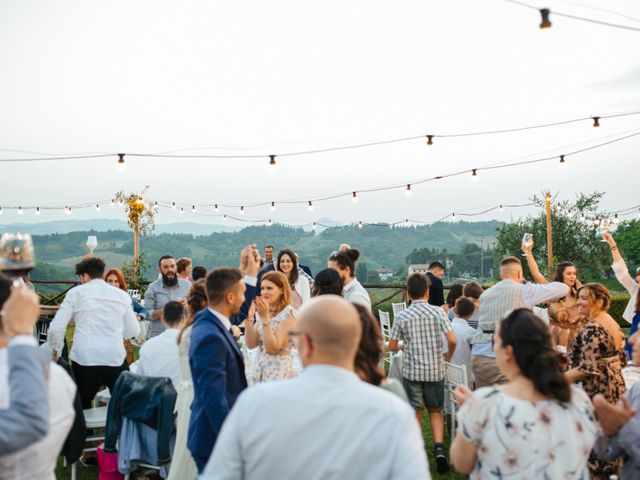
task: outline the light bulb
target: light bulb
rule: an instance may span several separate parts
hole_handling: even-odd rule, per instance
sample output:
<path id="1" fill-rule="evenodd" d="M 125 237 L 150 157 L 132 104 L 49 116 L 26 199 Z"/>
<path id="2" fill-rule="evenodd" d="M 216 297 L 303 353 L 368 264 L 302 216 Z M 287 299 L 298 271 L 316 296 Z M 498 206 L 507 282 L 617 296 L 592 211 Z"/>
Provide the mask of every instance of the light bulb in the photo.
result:
<path id="1" fill-rule="evenodd" d="M 560 155 L 559 164 L 559 168 L 562 170 L 566 169 L 567 165 L 565 159 L 565 155 Z"/>
<path id="2" fill-rule="evenodd" d="M 619 222 L 619 218 L 617 212 L 616 215 L 615 213 L 612 221 L 614 224 L 618 224 Z"/>
<path id="3" fill-rule="evenodd" d="M 227 214 L 224 214 L 223 219 L 225 222 L 228 221 Z"/>
<path id="4" fill-rule="evenodd" d="M 195 205 L 193 205 L 191 210 L 193 214 L 194 213 L 195 214 L 197 210 L 196 209 Z"/>
<path id="5" fill-rule="evenodd" d="M 22 207 L 18 207 L 18 212 L 17 210 L 18 215 L 23 215 L 24 211 L 23 213 Z"/>
<path id="6" fill-rule="evenodd" d="M 269 155 L 270 159 L 269 164 L 271 167 L 275 167 L 276 165 L 275 155 Z"/>
<path id="7" fill-rule="evenodd" d="M 354 191 L 352 194 L 352 200 L 355 204 L 356 203 L 360 200 L 359 199 L 357 195 L 357 192 Z"/>
<path id="8" fill-rule="evenodd" d="M 127 168 L 124 158 L 125 153 L 120 153 L 118 154 L 119 158 L 118 161 L 116 165 L 116 171 L 121 174 L 126 172 Z"/>
<path id="9" fill-rule="evenodd" d="M 71 207 L 67 207 L 66 215 L 67 213 L 67 215 L 71 215 L 72 211 Z"/>
<path id="10" fill-rule="evenodd" d="M 409 184 L 407 184 L 405 191 L 405 195 L 407 196 L 411 196 L 413 192 L 412 193 L 411 185 Z"/>
<path id="11" fill-rule="evenodd" d="M 456 220 L 456 213 L 454 212 L 451 217 L 453 222 L 454 221 Z"/>
<path id="12" fill-rule="evenodd" d="M 0 215 L 4 215 L 2 214 L 4 213 L 1 206 L 0 208 Z"/>
<path id="13" fill-rule="evenodd" d="M 583 222 L 587 221 L 586 220 L 586 218 L 583 212 L 580 217 L 580 221 Z"/>
<path id="14" fill-rule="evenodd" d="M 268 226 L 271 226 L 272 225 L 272 221 L 270 218 L 268 221 Z"/>
<path id="15" fill-rule="evenodd" d="M 240 209 L 239 213 L 242 215 L 244 215 L 245 211 L 244 206 L 241 206 Z"/>
<path id="16" fill-rule="evenodd" d="M 426 136 L 427 138 L 427 145 L 431 146 L 432 144 L 433 146 L 433 135 L 428 135 Z"/>
<path id="17" fill-rule="evenodd" d="M 272 212 L 276 210 L 276 206 L 275 202 L 271 201 L 273 202 L 271 202 L 270 211 L 272 211 Z"/>
<path id="18" fill-rule="evenodd" d="M 174 210 L 176 210 L 176 202 L 172 202 L 172 207 L 170 207 Z"/>
<path id="19" fill-rule="evenodd" d="M 311 212 L 312 211 L 314 210 L 314 206 L 312 202 L 310 201 L 308 201 L 308 208 Z"/>
<path id="20" fill-rule="evenodd" d="M 409 220 L 407 219 L 405 219 L 405 227 L 408 227 L 409 225 Z"/>
<path id="21" fill-rule="evenodd" d="M 96 204 L 96 211 L 100 211 L 101 209 L 100 205 L 98 204 Z"/>
<path id="22" fill-rule="evenodd" d="M 593 222 L 594 226 L 596 226 L 596 227 L 600 225 L 601 221 L 599 218 L 595 218 Z"/>
<path id="23" fill-rule="evenodd" d="M 503 205 L 500 205 L 499 207 L 499 211 L 502 212 L 504 211 L 504 209 Z"/>
<path id="24" fill-rule="evenodd" d="M 214 212 L 217 212 L 215 213 L 219 212 L 219 209 L 218 204 L 214 204 Z"/>
<path id="25" fill-rule="evenodd" d="M 115 199 L 112 199 L 110 203 L 111 208 L 114 208 L 116 204 L 115 201 Z"/>
<path id="26" fill-rule="evenodd" d="M 179 212 L 181 215 L 184 214 L 184 209 L 182 206 L 180 209 L 180 212 Z"/>
<path id="27" fill-rule="evenodd" d="M 549 19 L 550 11 L 548 8 L 544 8 L 539 10 L 541 15 L 541 21 L 540 26 L 539 24 L 540 29 L 546 29 L 551 28 L 552 24 Z"/>
<path id="28" fill-rule="evenodd" d="M 316 222 L 313 222 L 313 226 L 312 227 L 315 232 L 316 229 Z"/>
<path id="29" fill-rule="evenodd" d="M 600 117 L 598 116 L 594 116 L 593 118 L 592 116 L 593 122 L 593 127 L 600 127 L 600 122 L 599 124 Z"/>
<path id="30" fill-rule="evenodd" d="M 473 168 L 475 169 L 472 169 L 472 174 L 471 181 L 475 183 L 477 183 L 479 179 L 477 173 L 477 169 Z"/>
<path id="31" fill-rule="evenodd" d="M 358 228 L 361 229 L 363 228 L 363 225 L 361 221 L 359 221 Z"/>
<path id="32" fill-rule="evenodd" d="M 40 209 L 38 206 L 35 211 L 35 215 L 39 216 L 41 213 Z"/>

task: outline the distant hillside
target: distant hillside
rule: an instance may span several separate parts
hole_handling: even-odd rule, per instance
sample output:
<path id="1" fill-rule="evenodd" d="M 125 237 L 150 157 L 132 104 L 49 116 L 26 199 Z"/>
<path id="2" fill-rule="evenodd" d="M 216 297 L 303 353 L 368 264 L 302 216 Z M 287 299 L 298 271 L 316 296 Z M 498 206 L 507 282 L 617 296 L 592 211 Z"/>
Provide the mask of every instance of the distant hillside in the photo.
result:
<path id="1" fill-rule="evenodd" d="M 366 262 L 369 269 L 384 267 L 394 270 L 406 267 L 406 258 L 416 250 L 429 249 L 457 254 L 465 244 L 488 245 L 495 241 L 496 230 L 503 224 L 496 221 L 478 222 L 438 223 L 428 226 L 401 228 L 392 228 L 388 226 L 368 225 L 360 229 L 355 226 L 344 226 L 328 228 L 321 232 L 316 232 L 279 225 L 268 226 L 251 226 L 236 232 L 223 232 L 197 236 L 184 233 L 159 233 L 141 240 L 141 250 L 152 265 L 146 276 L 153 276 L 157 259 L 168 252 L 176 257 L 185 256 L 192 258 L 195 264 L 203 265 L 209 268 L 225 265 L 237 266 L 239 250 L 248 243 L 256 243 L 260 248 L 267 243 L 275 244 L 277 250 L 287 247 L 291 248 L 300 255 L 302 262 L 310 266 L 314 272 L 326 267 L 326 258 L 342 243 L 347 243 L 361 251 L 361 262 Z M 68 276 L 72 267 L 86 252 L 85 244 L 87 235 L 96 235 L 98 239 L 97 255 L 105 259 L 108 265 L 119 267 L 132 256 L 133 248 L 133 236 L 129 229 L 121 231 L 79 231 L 65 234 L 35 235 L 34 241 L 38 263 L 46 265 L 47 276 L 53 275 L 57 267 Z M 34 272 L 34 278 L 38 278 L 39 269 Z"/>

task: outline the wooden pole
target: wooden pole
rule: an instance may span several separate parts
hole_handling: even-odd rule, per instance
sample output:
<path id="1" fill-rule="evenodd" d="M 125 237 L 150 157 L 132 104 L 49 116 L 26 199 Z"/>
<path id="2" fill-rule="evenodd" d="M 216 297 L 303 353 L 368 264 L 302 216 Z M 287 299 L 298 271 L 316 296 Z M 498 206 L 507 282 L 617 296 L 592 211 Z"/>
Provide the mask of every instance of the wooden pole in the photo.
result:
<path id="1" fill-rule="evenodd" d="M 139 273 L 139 241 L 140 235 L 139 224 L 139 220 L 135 221 L 134 236 L 134 258 L 133 265 L 135 274 L 138 275 Z"/>
<path id="2" fill-rule="evenodd" d="M 548 273 L 551 274 L 553 265 L 553 257 L 552 234 L 551 209 L 551 196 L 548 191 L 545 196 L 546 217 L 547 233 L 547 241 L 548 263 Z"/>

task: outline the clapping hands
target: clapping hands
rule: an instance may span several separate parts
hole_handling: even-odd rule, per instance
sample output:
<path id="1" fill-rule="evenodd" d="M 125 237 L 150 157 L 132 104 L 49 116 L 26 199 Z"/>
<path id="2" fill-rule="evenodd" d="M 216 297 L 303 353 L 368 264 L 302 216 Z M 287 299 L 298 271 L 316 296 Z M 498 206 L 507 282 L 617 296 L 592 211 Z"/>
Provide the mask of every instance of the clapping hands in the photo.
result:
<path id="1" fill-rule="evenodd" d="M 244 247 L 240 254 L 240 270 L 242 274 L 247 276 L 256 277 L 259 271 L 260 267 L 260 261 L 261 259 L 259 253 L 255 244 L 251 244 Z"/>

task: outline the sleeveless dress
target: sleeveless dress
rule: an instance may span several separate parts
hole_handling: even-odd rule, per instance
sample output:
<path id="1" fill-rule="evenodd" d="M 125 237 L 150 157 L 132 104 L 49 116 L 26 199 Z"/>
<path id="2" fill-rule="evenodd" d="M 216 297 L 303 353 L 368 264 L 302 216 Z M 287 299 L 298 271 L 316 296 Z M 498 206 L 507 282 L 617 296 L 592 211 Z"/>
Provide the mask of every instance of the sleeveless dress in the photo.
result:
<path id="1" fill-rule="evenodd" d="M 191 373 L 189 365 L 189 352 L 192 326 L 189 326 L 182 334 L 181 341 L 178 346 L 179 354 L 180 384 L 177 387 L 177 398 L 175 408 L 175 412 L 177 412 L 176 429 L 176 440 L 168 480 L 195 480 L 197 477 L 197 467 L 187 447 L 187 442 L 191 410 L 191 406 L 194 396 L 194 392 Z"/>
<path id="2" fill-rule="evenodd" d="M 256 312 L 256 326 L 259 337 L 259 343 L 254 361 L 254 365 L 252 373 L 252 383 L 256 383 L 287 379 L 296 376 L 292 355 L 293 345 L 291 338 L 285 348 L 276 355 L 267 354 L 264 344 L 264 335 L 261 316 Z M 288 306 L 272 318 L 271 323 L 272 330 L 275 331 L 282 322 L 286 321 L 290 314 L 295 314 L 293 307 Z"/>
<path id="3" fill-rule="evenodd" d="M 579 331 L 573 341 L 571 352 L 571 366 L 589 375 L 581 381 L 583 389 L 591 399 L 597 394 L 602 394 L 609 403 L 616 404 L 625 391 L 626 387 L 622 373 L 622 368 L 626 363 L 626 356 L 623 348 L 619 347 L 604 326 L 590 319 Z M 621 459 L 610 461 L 601 460 L 592 453 L 589 459 L 589 468 L 593 478 L 603 478 L 608 479 L 610 475 L 616 474 L 621 464 Z"/>

